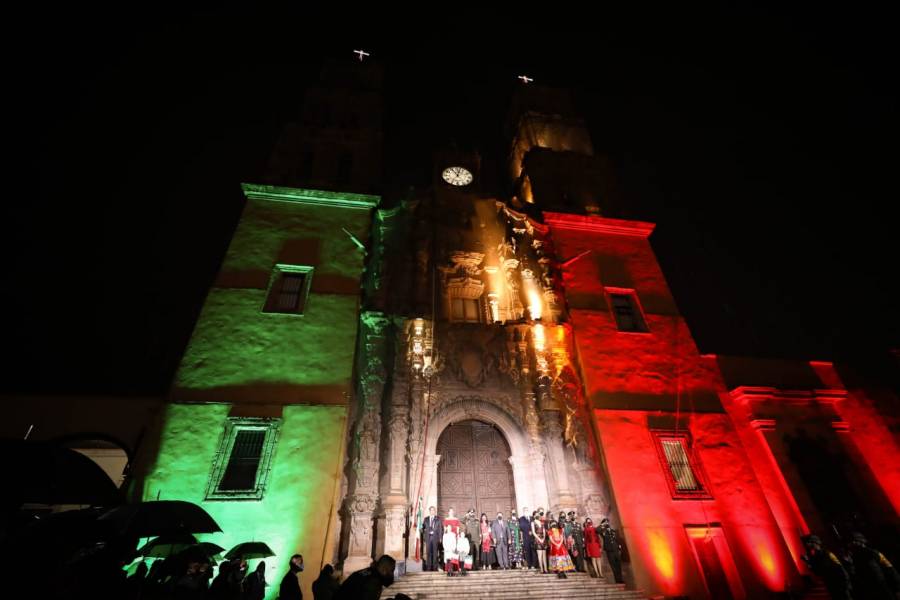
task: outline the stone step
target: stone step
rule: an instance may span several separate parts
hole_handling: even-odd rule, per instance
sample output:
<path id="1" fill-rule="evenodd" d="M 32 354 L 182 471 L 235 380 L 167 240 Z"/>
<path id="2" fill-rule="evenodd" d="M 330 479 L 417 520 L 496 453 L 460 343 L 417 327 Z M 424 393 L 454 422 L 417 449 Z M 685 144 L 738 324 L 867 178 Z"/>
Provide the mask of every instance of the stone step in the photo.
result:
<path id="1" fill-rule="evenodd" d="M 489 598 L 493 600 L 514 600 L 520 598 L 537 598 L 546 599 L 557 598 L 576 599 L 633 600 L 645 598 L 639 591 L 626 590 L 623 584 L 618 584 L 577 572 L 567 574 L 567 579 L 558 579 L 555 574 L 542 574 L 536 571 L 509 570 L 505 571 L 491 571 L 475 570 L 464 576 L 449 577 L 443 572 L 425 572 L 411 573 L 399 579 L 388 589 L 382 593 L 382 598 L 391 598 L 398 593 L 403 593 L 415 600 L 458 600 L 462 597 Z"/>

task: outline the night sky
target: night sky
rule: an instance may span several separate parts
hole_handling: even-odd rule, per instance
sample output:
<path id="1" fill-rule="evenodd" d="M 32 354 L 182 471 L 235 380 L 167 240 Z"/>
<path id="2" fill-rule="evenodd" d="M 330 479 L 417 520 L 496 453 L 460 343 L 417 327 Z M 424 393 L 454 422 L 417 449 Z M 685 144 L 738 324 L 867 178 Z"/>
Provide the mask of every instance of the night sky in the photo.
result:
<path id="1" fill-rule="evenodd" d="M 887 14 L 765 12 L 747 8 L 719 14 L 559 15 L 518 12 L 513 23 L 459 10 L 455 19 L 429 17 L 406 24 L 385 14 L 354 29 L 336 16 L 205 14 L 168 19 L 88 13 L 20 18 L 17 39 L 8 47 L 7 126 L 14 131 L 15 168 L 7 177 L 4 221 L 12 274 L 4 286 L 3 326 L 6 351 L 1 392 L 76 394 L 164 394 L 244 206 L 239 182 L 258 181 L 282 125 L 298 115 L 304 87 L 315 80 L 322 57 L 353 59 L 352 50 L 363 46 L 386 66 L 386 203 L 408 185 L 428 183 L 431 150 L 450 142 L 478 148 L 487 156 L 503 149 L 502 122 L 516 76 L 526 72 L 540 83 L 572 88 L 599 151 L 610 157 L 625 207 L 618 217 L 656 221 L 653 244 L 674 294 L 702 352 L 862 361 L 900 347 L 894 209 L 898 198 L 897 38 Z M 488 179 L 502 164 L 487 161 Z M 432 29 L 449 22 L 454 30 Z"/>

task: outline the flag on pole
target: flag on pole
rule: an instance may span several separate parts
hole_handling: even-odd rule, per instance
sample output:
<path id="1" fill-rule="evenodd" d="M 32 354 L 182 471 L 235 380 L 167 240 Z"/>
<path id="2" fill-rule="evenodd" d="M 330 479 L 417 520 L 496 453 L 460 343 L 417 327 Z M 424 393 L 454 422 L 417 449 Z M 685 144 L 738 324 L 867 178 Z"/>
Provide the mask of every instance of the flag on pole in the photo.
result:
<path id="1" fill-rule="evenodd" d="M 415 517 L 416 529 L 416 540 L 415 561 L 421 561 L 420 552 L 420 535 L 423 519 L 422 506 L 424 498 L 420 497 L 417 504 L 417 508 Z"/>

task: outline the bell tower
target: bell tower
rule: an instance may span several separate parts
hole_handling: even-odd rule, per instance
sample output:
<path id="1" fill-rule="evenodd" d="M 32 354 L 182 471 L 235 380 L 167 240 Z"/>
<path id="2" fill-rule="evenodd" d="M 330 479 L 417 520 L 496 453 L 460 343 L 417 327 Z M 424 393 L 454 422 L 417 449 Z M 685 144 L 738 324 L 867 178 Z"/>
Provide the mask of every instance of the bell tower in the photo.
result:
<path id="1" fill-rule="evenodd" d="M 605 157 L 596 154 L 584 120 L 578 117 L 571 94 L 566 90 L 528 84 L 519 87 L 513 97 L 507 120 L 507 137 L 511 140 L 507 162 L 508 173 L 512 183 L 513 207 L 523 209 L 539 204 L 538 209 L 590 215 L 606 215 L 611 211 L 615 194 L 611 169 Z"/>

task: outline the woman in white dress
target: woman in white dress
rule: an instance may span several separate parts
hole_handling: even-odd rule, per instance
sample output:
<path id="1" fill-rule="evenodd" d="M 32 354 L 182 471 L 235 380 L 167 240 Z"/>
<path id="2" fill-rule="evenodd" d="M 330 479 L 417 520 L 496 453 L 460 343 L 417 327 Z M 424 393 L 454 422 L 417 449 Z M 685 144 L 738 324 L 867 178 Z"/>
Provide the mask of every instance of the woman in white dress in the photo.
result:
<path id="1" fill-rule="evenodd" d="M 465 577 L 467 569 L 472 569 L 472 559 L 470 555 L 470 542 L 466 535 L 459 535 L 457 542 L 457 553 L 459 570 L 461 575 Z"/>
<path id="2" fill-rule="evenodd" d="M 459 565 L 457 550 L 457 538 L 450 525 L 446 525 L 442 541 L 443 543 L 444 562 L 448 577 L 452 575 L 455 566 L 458 569 Z"/>

